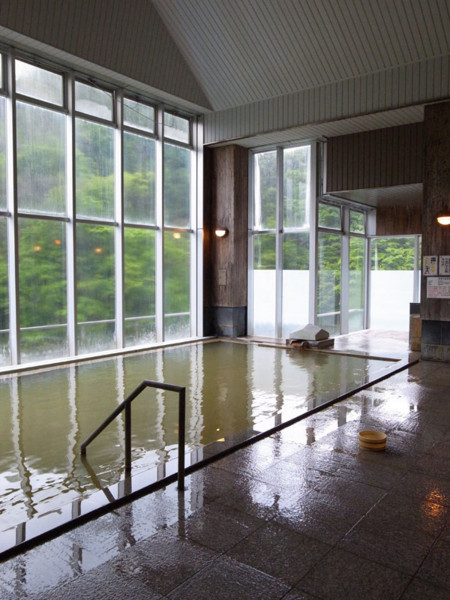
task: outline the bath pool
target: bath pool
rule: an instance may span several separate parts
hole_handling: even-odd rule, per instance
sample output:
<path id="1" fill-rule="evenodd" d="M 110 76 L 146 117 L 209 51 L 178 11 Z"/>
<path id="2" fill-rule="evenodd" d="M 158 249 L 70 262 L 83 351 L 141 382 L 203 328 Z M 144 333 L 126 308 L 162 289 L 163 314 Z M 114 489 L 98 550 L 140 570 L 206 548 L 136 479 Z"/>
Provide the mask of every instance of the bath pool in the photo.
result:
<path id="1" fill-rule="evenodd" d="M 246 431 L 262 431 L 282 416 L 286 419 L 295 417 L 373 380 L 395 367 L 395 362 L 354 356 L 280 349 L 252 344 L 216 341 L 155 350 L 131 355 L 39 371 L 0 377 L 0 533 L 34 517 L 58 511 L 76 498 L 84 498 L 96 490 L 96 485 L 109 486 L 120 480 L 124 469 L 124 424 L 122 416 L 114 422 L 89 446 L 88 457 L 99 481 L 94 482 L 80 459 L 80 443 L 145 379 L 186 386 L 187 411 L 186 420 L 186 450 L 191 456 L 191 464 L 207 445 L 222 442 L 234 434 Z M 162 468 L 177 455 L 178 413 L 177 395 L 149 389 L 133 402 L 132 439 L 133 475 L 154 468 Z"/>

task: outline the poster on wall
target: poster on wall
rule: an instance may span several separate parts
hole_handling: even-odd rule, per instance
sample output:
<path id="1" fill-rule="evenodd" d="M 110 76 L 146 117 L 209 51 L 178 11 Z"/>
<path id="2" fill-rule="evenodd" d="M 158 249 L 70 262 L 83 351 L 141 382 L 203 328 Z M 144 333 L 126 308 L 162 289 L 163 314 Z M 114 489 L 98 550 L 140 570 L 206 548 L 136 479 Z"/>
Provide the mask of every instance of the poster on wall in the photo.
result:
<path id="1" fill-rule="evenodd" d="M 439 257 L 439 275 L 444 276 L 450 276 L 450 255 L 444 255 Z"/>
<path id="2" fill-rule="evenodd" d="M 439 298 L 450 299 L 450 277 L 430 277 L 427 281 L 427 298 Z"/>
<path id="3" fill-rule="evenodd" d="M 423 259 L 423 275 L 426 276 L 435 276 L 439 273 L 437 272 L 438 262 L 438 256 L 424 256 Z"/>

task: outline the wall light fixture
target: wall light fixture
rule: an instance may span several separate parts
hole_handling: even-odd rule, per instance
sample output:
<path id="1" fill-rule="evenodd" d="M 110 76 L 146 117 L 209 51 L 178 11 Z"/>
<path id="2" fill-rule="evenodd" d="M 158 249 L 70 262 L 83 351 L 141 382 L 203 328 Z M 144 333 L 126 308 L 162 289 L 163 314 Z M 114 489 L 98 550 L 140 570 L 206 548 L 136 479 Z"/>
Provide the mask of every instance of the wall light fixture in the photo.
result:
<path id="1" fill-rule="evenodd" d="M 441 225 L 447 226 L 450 225 L 450 211 L 440 213 L 437 217 L 437 222 Z"/>
<path id="2" fill-rule="evenodd" d="M 216 237 L 221 238 L 226 237 L 228 233 L 228 229 L 224 228 L 217 228 L 216 227 L 215 232 Z"/>

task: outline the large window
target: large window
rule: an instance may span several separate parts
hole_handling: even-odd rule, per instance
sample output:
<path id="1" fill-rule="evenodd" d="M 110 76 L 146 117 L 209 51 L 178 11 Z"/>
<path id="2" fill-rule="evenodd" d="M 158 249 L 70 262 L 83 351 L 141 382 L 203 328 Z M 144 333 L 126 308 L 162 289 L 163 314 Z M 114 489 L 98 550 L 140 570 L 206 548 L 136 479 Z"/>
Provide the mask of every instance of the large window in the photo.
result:
<path id="1" fill-rule="evenodd" d="M 195 123 L 192 118 L 167 110 L 140 97 L 130 97 L 120 89 L 104 86 L 57 68 L 51 68 L 7 54 L 5 63 L 12 76 L 2 79 L 11 83 L 11 90 L 5 84 L 0 91 L 0 366 L 148 344 L 198 335 L 195 281 L 196 251 L 201 224 L 197 222 L 196 158 Z"/>
<path id="2" fill-rule="evenodd" d="M 251 207 L 250 215 L 251 231 L 249 247 L 249 334 L 263 337 L 287 338 L 292 331 L 309 323 L 315 323 L 329 332 L 332 336 L 364 329 L 367 325 L 366 309 L 367 283 L 368 209 L 329 197 L 315 198 L 313 180 L 314 146 L 305 145 L 257 152 L 253 153 Z"/>
<path id="3" fill-rule="evenodd" d="M 410 302 L 420 302 L 420 248 L 421 236 L 375 237 L 371 239 L 370 303 L 370 327 L 374 329 L 409 330 Z"/>
<path id="4" fill-rule="evenodd" d="M 332 335 L 337 335 L 364 329 L 366 325 L 366 294 L 367 220 L 367 213 L 362 209 L 357 209 L 336 200 L 330 201 L 320 200 L 317 207 L 318 221 L 318 244 L 316 284 L 317 288 L 316 307 L 316 323 Z"/>
<path id="5" fill-rule="evenodd" d="M 291 331 L 309 320 L 310 261 L 311 245 L 310 241 L 311 211 L 311 161 L 312 146 L 306 145 L 255 153 L 253 157 L 252 231 L 250 238 L 250 267 L 249 334 L 272 337 L 287 337 Z"/>

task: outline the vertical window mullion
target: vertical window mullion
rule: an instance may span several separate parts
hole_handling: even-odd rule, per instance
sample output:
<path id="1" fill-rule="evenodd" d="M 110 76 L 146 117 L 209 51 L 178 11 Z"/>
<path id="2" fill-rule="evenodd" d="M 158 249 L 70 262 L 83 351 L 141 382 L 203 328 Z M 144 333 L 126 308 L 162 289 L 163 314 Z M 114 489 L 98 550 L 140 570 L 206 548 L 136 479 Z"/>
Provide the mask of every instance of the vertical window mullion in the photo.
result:
<path id="1" fill-rule="evenodd" d="M 67 74 L 66 79 L 66 89 L 68 109 L 68 114 L 66 120 L 66 207 L 68 220 L 66 227 L 66 259 L 67 281 L 67 325 L 69 356 L 77 356 L 77 300 L 76 277 L 76 200 L 75 154 L 75 123 L 74 100 L 74 78 L 72 74 Z"/>
<path id="2" fill-rule="evenodd" d="M 124 348 L 124 230 L 123 171 L 124 167 L 123 156 L 123 140 L 122 111 L 123 93 L 117 92 L 115 97 L 116 115 L 116 123 L 114 139 L 114 178 L 115 228 L 115 316 L 116 348 Z"/>
<path id="3" fill-rule="evenodd" d="M 420 236 L 415 234 L 414 239 L 414 279 L 413 302 L 419 302 L 420 294 L 420 270 L 421 258 L 419 254 L 420 248 Z"/>
<path id="4" fill-rule="evenodd" d="M 199 262 L 193 259 L 200 253 L 199 245 L 199 240 L 203 236 L 199 236 L 199 231 L 201 231 L 202 223 L 200 211 L 201 203 L 199 192 L 201 188 L 199 182 L 203 180 L 202 159 L 202 154 L 200 154 L 199 131 L 200 124 L 196 120 L 191 124 L 192 140 L 194 151 L 191 151 L 191 189 L 190 210 L 191 228 L 193 232 L 190 236 L 191 240 L 190 249 L 190 310 L 191 336 L 197 336 L 202 329 L 201 309 L 197 305 L 197 300 L 198 296 L 203 297 L 200 287 L 201 277 L 201 266 Z"/>
<path id="5" fill-rule="evenodd" d="M 9 325 L 10 333 L 9 340 L 12 364 L 20 364 L 20 343 L 19 300 L 18 229 L 17 198 L 17 143 L 16 120 L 15 87 L 15 74 L 14 55 L 10 54 L 8 58 L 8 86 L 10 94 L 6 101 L 6 133 L 7 137 L 6 152 L 7 174 L 7 205 L 10 216 L 7 221 L 8 255 L 9 308 Z"/>
<path id="6" fill-rule="evenodd" d="M 275 335 L 278 339 L 282 337 L 282 312 L 283 268 L 283 149 L 278 147 L 277 154 L 277 204 L 276 227 L 276 295 L 275 308 L 276 312 L 275 319 Z"/>
<path id="7" fill-rule="evenodd" d="M 317 186 L 317 144 L 311 144 L 310 169 L 311 185 L 309 186 L 310 192 L 310 196 L 308 200 L 310 204 L 309 219 L 309 232 L 310 236 L 309 257 L 309 323 L 316 323 L 317 312 L 316 297 L 316 288 L 317 284 L 316 275 L 317 251 Z M 321 151 L 326 154 L 325 145 L 321 144 Z M 326 164 L 324 159 L 323 164 Z"/>
<path id="8" fill-rule="evenodd" d="M 348 207 L 342 207 L 341 210 L 342 211 L 343 227 L 341 251 L 341 305 L 340 310 L 341 314 L 340 319 L 340 334 L 347 334 L 349 330 L 349 259 L 350 254 L 349 250 L 350 242 L 350 236 L 349 231 L 350 227 L 349 218 L 350 213 Z"/>
<path id="9" fill-rule="evenodd" d="M 158 106 L 156 113 L 156 129 L 157 133 L 155 165 L 156 181 L 156 257 L 155 264 L 156 296 L 156 338 L 157 342 L 164 342 L 164 111 L 162 106 Z"/>
<path id="10" fill-rule="evenodd" d="M 248 282 L 247 301 L 248 309 L 247 320 L 247 332 L 250 336 L 254 335 L 254 250 L 254 236 L 255 220 L 254 216 L 255 174 L 255 167 L 256 155 L 251 152 L 251 160 L 249 160 L 249 166 L 248 179 L 249 183 L 248 206 L 249 215 L 248 232 Z"/>
<path id="11" fill-rule="evenodd" d="M 367 227 L 365 233 L 365 243 L 364 247 L 365 251 L 364 260 L 364 302 L 363 325 L 364 329 L 369 328 L 369 312 L 368 308 L 369 304 L 369 285 L 370 263 L 370 242 L 367 236 Z"/>

